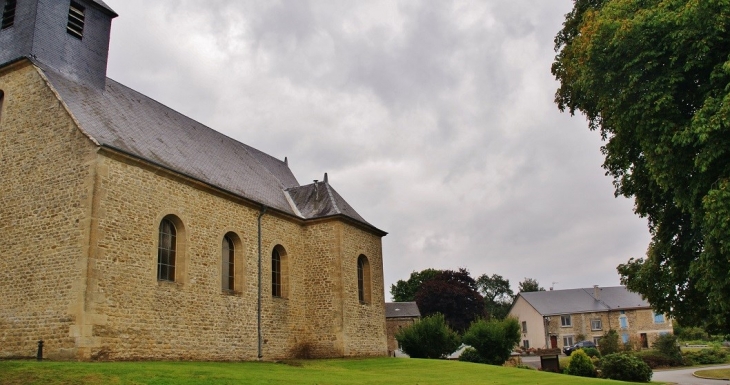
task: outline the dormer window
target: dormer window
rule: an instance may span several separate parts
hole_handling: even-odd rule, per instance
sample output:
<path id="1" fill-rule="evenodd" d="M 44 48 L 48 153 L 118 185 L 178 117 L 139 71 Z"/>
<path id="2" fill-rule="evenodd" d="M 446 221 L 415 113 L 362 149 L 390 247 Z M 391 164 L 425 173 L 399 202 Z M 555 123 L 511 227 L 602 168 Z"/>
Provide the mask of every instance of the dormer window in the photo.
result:
<path id="1" fill-rule="evenodd" d="M 83 36 L 84 25 L 85 19 L 85 7 L 84 7 L 77 3 L 72 1 L 70 4 L 68 17 L 67 32 L 71 35 L 81 40 Z"/>
<path id="2" fill-rule="evenodd" d="M 16 0 L 6 0 L 3 8 L 2 19 L 2 23 L 0 29 L 6 29 L 11 27 L 14 23 L 15 14 L 16 6 Z"/>

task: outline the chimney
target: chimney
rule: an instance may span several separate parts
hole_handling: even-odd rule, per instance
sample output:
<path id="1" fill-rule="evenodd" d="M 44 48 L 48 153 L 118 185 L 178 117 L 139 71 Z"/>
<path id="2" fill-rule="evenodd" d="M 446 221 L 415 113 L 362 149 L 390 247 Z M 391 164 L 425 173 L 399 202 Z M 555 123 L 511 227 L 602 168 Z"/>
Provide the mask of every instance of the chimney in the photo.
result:
<path id="1" fill-rule="evenodd" d="M 593 295 L 596 300 L 600 300 L 600 289 L 598 285 L 594 285 L 593 287 L 593 291 L 594 291 Z"/>
<path id="2" fill-rule="evenodd" d="M 326 172 L 324 175 L 324 182 L 327 183 L 328 183 L 328 175 Z"/>

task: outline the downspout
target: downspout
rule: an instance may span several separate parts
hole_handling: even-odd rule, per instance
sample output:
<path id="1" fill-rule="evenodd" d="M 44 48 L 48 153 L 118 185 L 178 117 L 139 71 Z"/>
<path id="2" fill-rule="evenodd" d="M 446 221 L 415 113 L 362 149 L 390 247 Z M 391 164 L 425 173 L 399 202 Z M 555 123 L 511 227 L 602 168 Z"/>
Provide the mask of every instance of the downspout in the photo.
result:
<path id="1" fill-rule="evenodd" d="M 258 349 L 258 357 L 260 360 L 263 356 L 262 351 L 262 325 L 261 321 L 262 307 L 262 224 L 262 218 L 265 214 L 267 210 L 267 206 L 262 205 L 260 213 L 258 217 L 258 295 L 257 318 Z"/>

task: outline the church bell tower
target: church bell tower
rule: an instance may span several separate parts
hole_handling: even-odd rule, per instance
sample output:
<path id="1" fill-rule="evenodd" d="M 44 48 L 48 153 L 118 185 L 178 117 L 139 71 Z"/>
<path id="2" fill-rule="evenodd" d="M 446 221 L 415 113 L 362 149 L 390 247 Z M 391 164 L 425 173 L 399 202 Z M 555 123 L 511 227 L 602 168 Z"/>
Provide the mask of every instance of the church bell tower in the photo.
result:
<path id="1" fill-rule="evenodd" d="M 14 61 L 25 57 L 50 68 L 77 82 L 103 89 L 105 86 L 111 22 L 118 15 L 101 0 L 0 0 L 2 15 L 0 27 L 0 67 Z"/>

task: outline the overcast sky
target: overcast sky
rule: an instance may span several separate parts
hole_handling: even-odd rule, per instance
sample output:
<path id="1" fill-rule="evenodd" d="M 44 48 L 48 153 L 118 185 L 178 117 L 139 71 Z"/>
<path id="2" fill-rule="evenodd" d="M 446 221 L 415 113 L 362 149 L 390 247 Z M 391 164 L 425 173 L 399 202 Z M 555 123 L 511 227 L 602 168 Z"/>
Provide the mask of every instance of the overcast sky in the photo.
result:
<path id="1" fill-rule="evenodd" d="M 108 71 L 109 76 L 229 136 L 281 159 L 288 157 L 290 167 L 302 185 L 329 173 L 330 184 L 368 221 L 389 234 L 383 239 L 386 298 L 391 284 L 425 268 L 452 269 L 467 268 L 473 276 L 497 273 L 509 279 L 514 289 L 526 277 L 537 279 L 543 287 L 569 288 L 619 285 L 616 265 L 644 254 L 650 239 L 645 221 L 634 214 L 632 201 L 615 197 L 611 179 L 603 174 L 600 133 L 589 131 L 584 117 L 560 113 L 553 101 L 557 84 L 550 72 L 555 37 L 572 5 L 571 0 L 377 1 L 105 0 L 120 15 L 113 23 Z"/>

